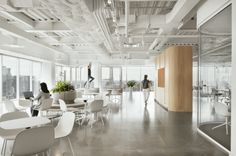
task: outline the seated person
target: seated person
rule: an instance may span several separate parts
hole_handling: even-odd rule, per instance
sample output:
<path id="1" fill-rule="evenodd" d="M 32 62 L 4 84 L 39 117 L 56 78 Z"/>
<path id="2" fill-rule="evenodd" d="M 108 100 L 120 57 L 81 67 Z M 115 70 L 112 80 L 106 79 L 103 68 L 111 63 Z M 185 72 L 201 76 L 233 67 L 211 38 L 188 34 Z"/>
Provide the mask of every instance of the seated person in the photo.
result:
<path id="1" fill-rule="evenodd" d="M 31 108 L 32 117 L 33 116 L 38 116 L 38 112 L 39 112 L 38 110 L 40 107 L 42 100 L 50 98 L 50 93 L 47 87 L 47 84 L 43 82 L 41 83 L 40 84 L 40 89 L 41 87 L 39 94 L 34 98 L 31 99 L 35 101 L 36 99 L 38 103 L 37 105 L 33 105 Z"/>

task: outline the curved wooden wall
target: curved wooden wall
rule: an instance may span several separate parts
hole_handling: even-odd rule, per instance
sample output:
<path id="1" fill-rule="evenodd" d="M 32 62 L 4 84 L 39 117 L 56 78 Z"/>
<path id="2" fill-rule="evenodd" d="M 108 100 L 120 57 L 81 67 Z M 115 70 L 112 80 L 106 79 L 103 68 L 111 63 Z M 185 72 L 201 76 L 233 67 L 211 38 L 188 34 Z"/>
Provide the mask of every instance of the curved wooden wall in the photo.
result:
<path id="1" fill-rule="evenodd" d="M 162 55 L 164 54 L 164 57 L 162 56 L 158 56 L 157 59 L 157 72 L 160 67 L 159 65 L 160 63 L 159 61 L 164 58 L 164 63 L 165 73 L 165 87 L 163 88 L 157 88 L 156 98 L 158 102 L 168 108 L 169 111 L 182 112 L 191 112 L 192 110 L 192 47 L 190 46 L 174 46 L 165 50 L 165 51 Z M 158 99 L 160 98 L 161 100 Z"/>

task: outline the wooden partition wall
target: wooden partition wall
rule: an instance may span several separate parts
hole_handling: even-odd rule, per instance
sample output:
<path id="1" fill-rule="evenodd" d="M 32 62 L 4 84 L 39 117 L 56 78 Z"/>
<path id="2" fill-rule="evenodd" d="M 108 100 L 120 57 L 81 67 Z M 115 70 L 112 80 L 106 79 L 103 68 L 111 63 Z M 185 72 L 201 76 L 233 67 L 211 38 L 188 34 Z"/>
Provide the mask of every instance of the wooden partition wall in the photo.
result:
<path id="1" fill-rule="evenodd" d="M 157 85 L 156 92 L 156 100 L 170 111 L 181 112 L 191 112 L 192 110 L 192 47 L 190 46 L 174 46 L 165 50 L 164 52 L 157 56 L 156 63 L 157 84 L 162 83 L 163 83 L 163 80 L 160 78 L 163 78 L 160 74 L 163 74 L 163 72 L 159 72 L 164 69 L 164 82 L 164 86 L 161 86 Z"/>

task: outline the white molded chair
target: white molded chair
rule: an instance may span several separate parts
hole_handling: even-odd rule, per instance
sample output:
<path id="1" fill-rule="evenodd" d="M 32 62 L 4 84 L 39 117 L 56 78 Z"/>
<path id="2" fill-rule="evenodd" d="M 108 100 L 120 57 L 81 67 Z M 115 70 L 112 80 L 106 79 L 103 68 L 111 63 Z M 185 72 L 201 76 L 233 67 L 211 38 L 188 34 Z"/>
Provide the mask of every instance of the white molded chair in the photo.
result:
<path id="1" fill-rule="evenodd" d="M 47 115 L 47 114 L 52 105 L 53 101 L 53 99 L 51 98 L 47 98 L 49 99 L 43 99 L 41 102 L 41 104 L 39 110 L 41 113 L 42 114 L 44 112 L 46 112 L 46 117 Z"/>
<path id="2" fill-rule="evenodd" d="M 112 89 L 110 96 L 110 100 L 114 103 L 120 103 L 121 105 L 122 101 L 122 89 Z"/>
<path id="3" fill-rule="evenodd" d="M 65 100 L 59 99 L 59 103 L 61 111 L 64 112 L 77 112 L 80 110 L 78 108 L 70 107 L 68 108 L 65 102 L 63 101 Z"/>
<path id="4" fill-rule="evenodd" d="M 9 100 L 5 100 L 4 103 L 5 108 L 7 112 L 13 112 L 17 111 L 17 109 L 13 101 Z"/>
<path id="5" fill-rule="evenodd" d="M 101 120 L 103 125 L 104 125 L 104 123 L 102 115 L 98 115 L 98 113 L 102 113 L 103 109 L 103 100 L 101 99 L 97 99 L 99 100 L 95 100 L 90 103 L 89 104 L 90 119 L 92 119 L 91 114 L 94 114 L 97 121 L 98 119 L 99 116 Z M 92 128 L 92 124 L 91 122 L 91 126 Z"/>
<path id="6" fill-rule="evenodd" d="M 230 126 L 230 122 L 229 122 L 231 115 L 230 111 L 229 113 L 229 109 L 228 105 L 224 104 L 225 103 L 216 102 L 214 105 L 216 114 L 217 114 L 221 115 L 225 117 L 225 122 L 219 125 L 212 128 L 212 130 L 213 130 L 220 127 L 225 126 L 226 130 L 226 135 L 228 135 L 228 126 Z"/>
<path id="7" fill-rule="evenodd" d="M 31 107 L 32 103 L 32 101 L 27 99 L 19 99 L 18 102 L 19 108 L 17 107 L 19 110 L 25 111 L 26 109 Z"/>
<path id="8" fill-rule="evenodd" d="M 49 153 L 47 153 L 49 149 L 53 144 L 54 142 L 54 130 L 53 126 L 44 126 L 42 127 L 38 127 L 24 130 L 17 135 L 15 141 L 13 145 L 12 154 L 10 155 L 15 156 L 21 156 L 32 155 L 46 152 L 47 155 Z"/>
<path id="9" fill-rule="evenodd" d="M 102 92 L 100 93 L 96 96 L 95 100 L 103 100 L 103 107 L 102 114 L 106 116 L 108 118 L 110 111 L 110 106 L 112 102 L 109 100 L 109 96 L 108 98 L 106 92 Z"/>
<path id="10" fill-rule="evenodd" d="M 0 129 L 0 135 L 3 139 L 3 143 L 1 152 L 4 156 L 6 152 L 7 142 L 9 140 L 14 140 L 17 134 L 23 130 L 23 129 L 8 130 L 1 128 Z M 30 116 L 25 112 L 8 112 L 10 113 L 6 113 L 1 116 L 0 121 L 0 122 L 16 119 L 28 117 Z"/>
<path id="11" fill-rule="evenodd" d="M 83 95 L 81 91 L 76 91 L 76 98 L 82 98 L 82 94 Z"/>
<path id="12" fill-rule="evenodd" d="M 65 112 L 62 116 L 54 130 L 55 132 L 55 139 L 57 139 L 67 137 L 69 143 L 73 156 L 75 155 L 73 150 L 71 142 L 68 136 L 72 131 L 74 126 L 75 114 L 71 112 Z"/>
<path id="13" fill-rule="evenodd" d="M 74 99 L 74 103 L 77 103 L 83 105 L 84 103 L 83 95 L 81 91 L 76 91 L 76 98 Z"/>

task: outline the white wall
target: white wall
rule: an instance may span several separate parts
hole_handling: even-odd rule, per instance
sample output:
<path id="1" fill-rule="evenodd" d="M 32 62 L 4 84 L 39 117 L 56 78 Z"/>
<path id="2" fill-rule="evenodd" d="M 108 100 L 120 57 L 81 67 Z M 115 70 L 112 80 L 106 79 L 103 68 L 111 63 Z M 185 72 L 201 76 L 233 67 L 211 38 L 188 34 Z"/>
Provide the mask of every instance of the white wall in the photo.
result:
<path id="1" fill-rule="evenodd" d="M 50 62 L 44 62 L 43 61 L 42 66 L 41 82 L 43 82 L 47 83 L 48 87 L 48 88 L 50 91 L 53 87 L 55 83 L 55 64 Z"/>
<path id="2" fill-rule="evenodd" d="M 232 113 L 231 120 L 231 133 L 232 131 L 231 138 L 231 156 L 236 156 L 236 72 L 232 72 L 232 98 L 231 115 Z M 236 19 L 236 0 L 233 0 L 232 3 L 232 71 L 236 71 Z"/>
<path id="3" fill-rule="evenodd" d="M 201 27 L 199 26 L 201 25 L 211 18 L 215 15 L 232 1 L 230 0 L 207 0 L 199 9 L 197 12 L 197 28 Z"/>

